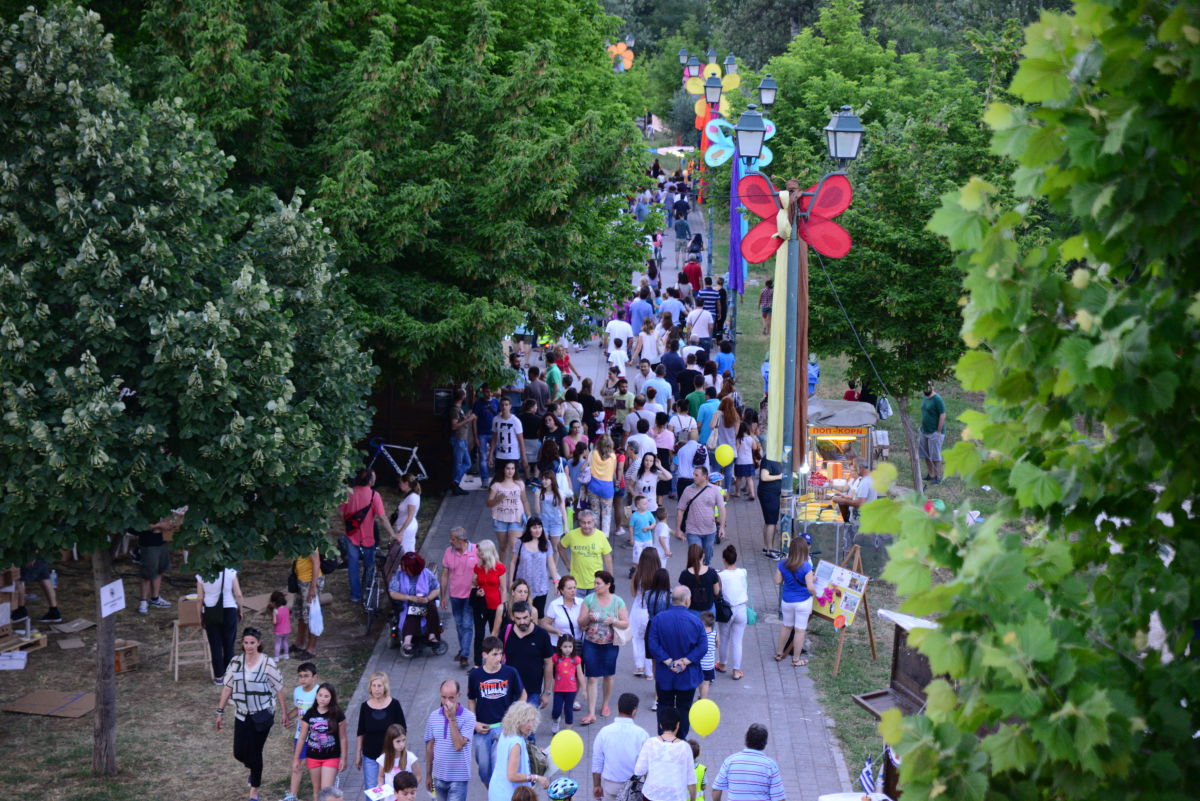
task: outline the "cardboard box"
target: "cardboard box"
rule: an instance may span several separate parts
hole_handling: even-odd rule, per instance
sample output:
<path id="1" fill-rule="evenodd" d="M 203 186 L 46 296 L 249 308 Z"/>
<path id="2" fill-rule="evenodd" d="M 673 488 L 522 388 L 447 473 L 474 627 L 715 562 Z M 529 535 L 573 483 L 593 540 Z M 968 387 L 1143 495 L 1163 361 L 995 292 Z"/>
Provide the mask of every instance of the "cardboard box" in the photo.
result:
<path id="1" fill-rule="evenodd" d="M 114 656 L 115 673 L 121 674 L 137 666 L 140 662 L 139 651 L 140 642 L 118 639 L 115 641 Z"/>
<path id="2" fill-rule="evenodd" d="M 201 599 L 195 598 L 190 600 L 184 597 L 180 597 L 177 602 L 179 626 L 192 626 L 199 627 L 202 625 L 201 614 Z"/>
<path id="3" fill-rule="evenodd" d="M 68 693 L 46 690 L 39 690 L 0 708 L 4 711 L 19 713 L 71 718 L 83 717 L 95 709 L 95 694 L 90 692 L 80 692 Z"/>
<path id="4" fill-rule="evenodd" d="M 13 628 L 11 618 L 12 605 L 10 601 L 6 600 L 0 600 L 0 643 L 13 635 Z"/>

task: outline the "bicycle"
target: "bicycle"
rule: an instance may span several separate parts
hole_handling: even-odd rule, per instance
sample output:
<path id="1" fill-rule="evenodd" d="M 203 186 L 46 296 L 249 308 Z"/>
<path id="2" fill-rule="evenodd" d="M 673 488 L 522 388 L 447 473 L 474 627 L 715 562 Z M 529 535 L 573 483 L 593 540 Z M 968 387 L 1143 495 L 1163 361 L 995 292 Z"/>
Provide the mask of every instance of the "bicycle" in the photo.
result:
<path id="1" fill-rule="evenodd" d="M 417 454 L 419 445 L 406 446 L 384 443 L 381 438 L 376 438 L 369 441 L 368 446 L 374 450 L 366 469 L 373 469 L 375 462 L 382 455 L 400 477 L 411 472 L 419 480 L 423 481 L 429 477 Z M 402 468 L 390 451 L 395 451 L 402 461 L 407 453 L 407 460 Z"/>
<path id="2" fill-rule="evenodd" d="M 362 603 L 365 613 L 364 637 L 370 635 L 377 615 L 382 611 L 382 599 L 387 596 L 386 578 L 380 578 L 384 574 L 387 556 L 387 549 L 377 549 L 375 556 L 375 562 L 374 569 L 370 571 L 363 588 Z"/>

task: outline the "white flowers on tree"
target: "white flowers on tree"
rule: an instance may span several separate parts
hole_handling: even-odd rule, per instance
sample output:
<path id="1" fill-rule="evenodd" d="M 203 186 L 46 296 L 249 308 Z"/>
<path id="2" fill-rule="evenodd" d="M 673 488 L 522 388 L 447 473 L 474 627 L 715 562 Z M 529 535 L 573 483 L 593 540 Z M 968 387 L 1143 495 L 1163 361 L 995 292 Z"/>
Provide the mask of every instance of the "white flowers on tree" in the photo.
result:
<path id="1" fill-rule="evenodd" d="M 201 571 L 274 555 L 308 552 L 320 541 L 370 416 L 365 401 L 376 372 L 355 333 L 344 324 L 345 287 L 333 269 L 334 243 L 299 198 L 257 205 L 248 218 L 221 186 L 231 162 L 176 104 L 159 102 L 144 109 L 133 102 L 96 14 L 59 6 L 42 17 L 32 10 L 0 30 L 0 140 L 8 143 L 0 166 L 0 422 L 0 562 L 11 564 L 74 545 L 92 551 L 96 582 L 111 580 L 110 538 L 129 527 L 143 528 L 177 506 L 191 506 L 175 539 Z M 110 672 L 98 671 L 95 770 L 115 773 L 115 686 Z M 99 633 L 101 653 L 112 654 L 112 618 L 104 618 Z"/>

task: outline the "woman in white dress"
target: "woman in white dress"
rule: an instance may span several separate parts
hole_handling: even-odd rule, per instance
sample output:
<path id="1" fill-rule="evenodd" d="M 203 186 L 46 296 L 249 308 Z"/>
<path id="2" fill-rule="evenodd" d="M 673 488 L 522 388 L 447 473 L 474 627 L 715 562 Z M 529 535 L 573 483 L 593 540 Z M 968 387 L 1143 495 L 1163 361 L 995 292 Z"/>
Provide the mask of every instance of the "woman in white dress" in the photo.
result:
<path id="1" fill-rule="evenodd" d="M 399 504 L 394 519 L 394 527 L 401 545 L 401 553 L 407 553 L 416 551 L 416 538 L 418 526 L 417 519 L 420 506 L 421 488 L 417 479 L 411 472 L 400 477 L 399 486 L 402 498 Z"/>

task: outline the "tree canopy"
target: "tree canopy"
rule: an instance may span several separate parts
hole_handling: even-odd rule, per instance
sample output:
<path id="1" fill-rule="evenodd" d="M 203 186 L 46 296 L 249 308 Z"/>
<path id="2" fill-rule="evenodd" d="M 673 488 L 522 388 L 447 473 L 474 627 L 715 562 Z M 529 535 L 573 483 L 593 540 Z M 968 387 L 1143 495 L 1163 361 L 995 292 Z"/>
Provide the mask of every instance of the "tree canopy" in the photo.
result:
<path id="1" fill-rule="evenodd" d="M 499 368 L 499 338 L 524 321 L 558 333 L 609 306 L 644 253 L 642 226 L 619 214 L 625 194 L 638 184 L 635 114 L 642 112 L 640 92 L 614 74 L 601 42 L 616 33 L 618 23 L 594 4 L 557 0 L 472 0 L 329 4 L 319 1 L 213 5 L 192 0 L 152 0 L 140 20 L 144 43 L 135 54 L 147 96 L 179 97 L 237 161 L 234 176 L 245 203 L 263 198 L 262 186 L 283 197 L 303 185 L 339 243 L 339 264 L 350 271 L 354 307 L 346 313 L 366 330 L 379 360 L 395 379 L 417 372 L 435 379 L 460 378 Z"/>
<path id="2" fill-rule="evenodd" d="M 987 153 L 987 135 L 978 121 L 982 108 L 979 89 L 952 55 L 933 50 L 902 55 L 891 45 L 882 45 L 864 28 L 860 0 L 834 0 L 821 11 L 819 23 L 798 35 L 785 52 L 764 66 L 782 88 L 769 116 L 779 129 L 771 144 L 776 159 L 767 170 L 781 187 L 785 178 L 797 178 L 803 186 L 816 183 L 824 172 L 837 168 L 829 161 L 822 129 L 842 104 L 852 105 L 868 129 L 860 157 L 848 169 L 855 193 L 853 205 L 837 219 L 852 235 L 854 247 L 844 259 L 812 259 L 810 269 L 810 348 L 819 355 L 848 354 L 853 376 L 872 377 L 876 371 L 899 402 L 898 409 L 911 433 L 904 398 L 932 379 L 947 375 L 963 346 L 958 334 L 960 273 L 944 243 L 924 227 L 941 194 L 975 174 L 995 175 L 1000 184 L 999 160 Z M 854 336 L 847 315 L 861 338 Z"/>
<path id="3" fill-rule="evenodd" d="M 1194 508 L 1200 359 L 1200 276 L 1195 269 L 1200 231 L 1200 139 L 1194 133 L 1200 102 L 1200 13 L 1193 3 L 1077 0 L 1071 14 L 1048 13 L 1026 30 L 1022 60 L 1009 88 L 1019 103 L 994 103 L 986 113 L 995 153 L 1014 159 L 1012 199 L 978 176 L 945 197 L 930 225 L 956 252 L 967 295 L 962 336 L 970 349 L 957 363 L 964 388 L 988 393 L 985 409 L 964 413 L 965 434 L 947 455 L 947 468 L 975 486 L 987 484 L 1002 498 L 993 518 L 968 526 L 960 510 L 931 518 L 913 502 L 878 501 L 864 509 L 864 525 L 900 533 L 885 574 L 905 597 L 904 611 L 937 617 L 941 628 L 910 636 L 937 674 L 923 715 L 885 716 L 882 732 L 898 749 L 906 799 L 1190 798 L 1200 774 L 1194 739 L 1200 720 L 1193 698 L 1200 676 L 1194 652 L 1200 599 L 1194 588 L 1200 557 Z M 1042 237 L 1022 236 L 1048 212 L 1056 225 Z"/>
<path id="4" fill-rule="evenodd" d="M 365 401 L 375 370 L 340 311 L 349 304 L 330 235 L 297 198 L 250 217 L 238 211 L 233 193 L 223 187 L 230 161 L 178 103 L 137 104 L 128 93 L 128 71 L 117 63 L 97 14 L 55 5 L 43 16 L 31 10 L 0 30 L 0 425 L 0 563 L 14 564 L 74 546 L 91 553 L 96 585 L 112 581 L 110 540 L 127 528 L 144 529 L 176 507 L 189 507 L 176 540 L 201 572 L 280 554 L 304 554 L 324 541 L 329 510 L 339 499 L 369 416 Z M 107 775 L 116 772 L 113 616 L 99 620 L 94 768 Z"/>

